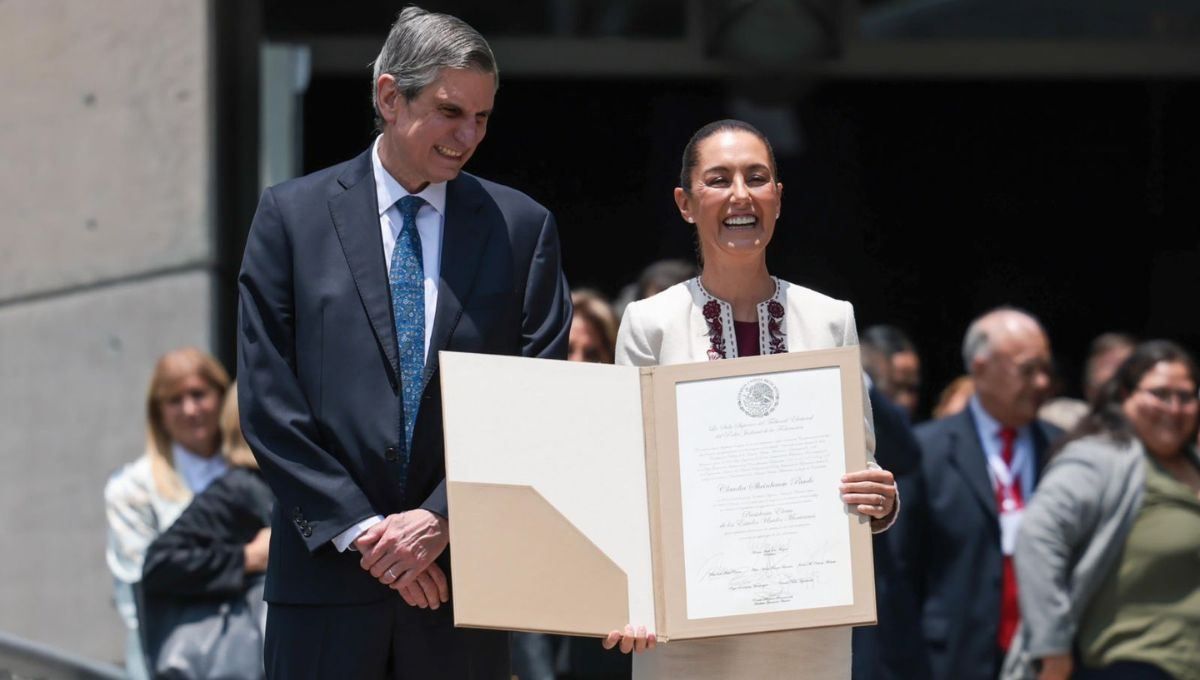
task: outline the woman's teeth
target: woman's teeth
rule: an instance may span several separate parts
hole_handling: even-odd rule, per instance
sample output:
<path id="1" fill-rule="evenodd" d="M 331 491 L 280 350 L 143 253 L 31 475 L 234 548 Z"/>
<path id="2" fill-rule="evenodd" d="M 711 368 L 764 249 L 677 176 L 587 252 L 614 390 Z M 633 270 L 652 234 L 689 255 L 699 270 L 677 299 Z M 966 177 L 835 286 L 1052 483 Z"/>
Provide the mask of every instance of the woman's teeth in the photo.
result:
<path id="1" fill-rule="evenodd" d="M 726 218 L 722 223 L 727 227 L 743 227 L 755 225 L 758 219 L 752 215 L 737 215 Z"/>

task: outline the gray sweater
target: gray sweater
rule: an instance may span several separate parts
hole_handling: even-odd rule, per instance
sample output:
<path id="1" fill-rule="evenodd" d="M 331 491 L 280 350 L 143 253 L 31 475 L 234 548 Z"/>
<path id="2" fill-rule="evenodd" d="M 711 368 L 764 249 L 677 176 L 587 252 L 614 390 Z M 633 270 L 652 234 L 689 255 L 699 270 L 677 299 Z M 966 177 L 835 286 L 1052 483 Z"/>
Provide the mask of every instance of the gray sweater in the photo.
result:
<path id="1" fill-rule="evenodd" d="M 1034 660 L 1053 655 L 1070 654 L 1082 615 L 1093 595 L 1115 564 L 1141 506 L 1145 486 L 1144 449 L 1137 440 L 1123 445 L 1106 436 L 1094 436 L 1072 442 L 1054 458 L 1024 514 L 1014 554 L 1022 620 L 1001 672 L 1001 680 L 1030 680 L 1037 677 Z"/>

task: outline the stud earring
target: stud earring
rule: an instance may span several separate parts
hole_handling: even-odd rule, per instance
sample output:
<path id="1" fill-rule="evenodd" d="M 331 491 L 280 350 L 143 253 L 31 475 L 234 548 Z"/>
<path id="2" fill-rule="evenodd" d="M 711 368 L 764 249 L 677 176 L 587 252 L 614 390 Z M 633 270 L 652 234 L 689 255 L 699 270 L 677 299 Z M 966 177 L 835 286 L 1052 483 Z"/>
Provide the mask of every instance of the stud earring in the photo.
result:
<path id="1" fill-rule="evenodd" d="M 692 217 L 687 217 L 686 220 L 689 223 L 694 223 L 694 218 Z"/>

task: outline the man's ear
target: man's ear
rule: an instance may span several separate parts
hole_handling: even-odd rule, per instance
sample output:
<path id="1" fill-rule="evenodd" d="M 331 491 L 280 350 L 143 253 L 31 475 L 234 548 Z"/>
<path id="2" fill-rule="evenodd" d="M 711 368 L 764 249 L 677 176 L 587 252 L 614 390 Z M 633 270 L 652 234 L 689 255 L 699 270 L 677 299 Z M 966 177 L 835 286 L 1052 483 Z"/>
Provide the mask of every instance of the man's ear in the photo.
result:
<path id="1" fill-rule="evenodd" d="M 388 123 L 394 122 L 397 115 L 397 108 L 404 103 L 404 99 L 396 84 L 395 78 L 389 74 L 382 74 L 375 83 L 377 101 L 381 118 Z"/>
<path id="2" fill-rule="evenodd" d="M 972 378 L 974 378 L 987 370 L 988 360 L 979 356 L 975 356 L 971 362 L 971 369 L 970 374 Z"/>

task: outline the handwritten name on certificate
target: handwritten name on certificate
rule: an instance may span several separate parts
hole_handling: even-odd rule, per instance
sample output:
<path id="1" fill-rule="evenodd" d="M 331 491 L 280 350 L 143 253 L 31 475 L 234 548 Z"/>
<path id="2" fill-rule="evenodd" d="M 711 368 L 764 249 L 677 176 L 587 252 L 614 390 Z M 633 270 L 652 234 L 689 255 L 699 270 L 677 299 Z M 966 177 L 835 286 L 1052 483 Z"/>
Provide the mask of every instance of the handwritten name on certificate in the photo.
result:
<path id="1" fill-rule="evenodd" d="M 849 605 L 853 603 L 849 538 L 845 508 L 837 488 L 845 471 L 841 384 L 837 367 L 678 383 L 676 389 L 687 617 L 693 619 Z"/>

